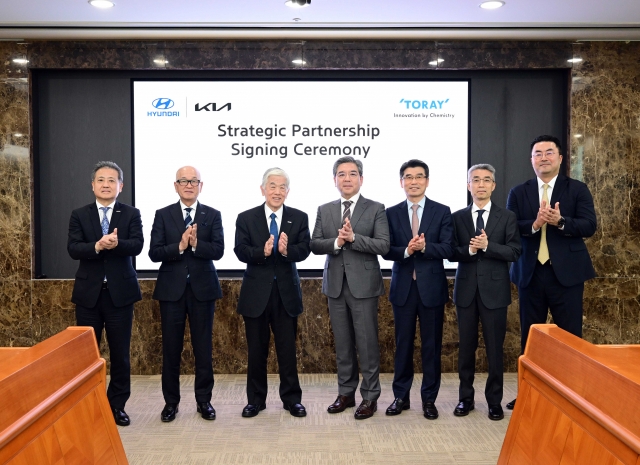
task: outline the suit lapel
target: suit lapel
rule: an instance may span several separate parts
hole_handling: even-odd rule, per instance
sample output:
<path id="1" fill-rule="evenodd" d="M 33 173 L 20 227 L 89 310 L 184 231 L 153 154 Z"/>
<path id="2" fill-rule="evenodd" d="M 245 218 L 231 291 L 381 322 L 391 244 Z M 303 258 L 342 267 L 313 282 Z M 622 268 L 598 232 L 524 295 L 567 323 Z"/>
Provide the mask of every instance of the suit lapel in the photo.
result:
<path id="1" fill-rule="evenodd" d="M 280 232 L 284 232 L 288 236 L 290 230 L 292 226 L 292 220 L 293 216 L 290 211 L 286 206 L 287 205 L 283 206 L 283 212 L 281 222 Z"/>
<path id="2" fill-rule="evenodd" d="M 170 212 L 178 230 L 182 234 L 186 228 L 185 227 L 185 223 L 180 204 L 180 202 L 178 202 L 171 208 Z"/>
<path id="3" fill-rule="evenodd" d="M 351 216 L 350 222 L 353 230 L 360 218 L 367 207 L 368 200 L 361 195 L 356 204 Z"/>
<path id="4" fill-rule="evenodd" d="M 255 219 L 258 229 L 262 231 L 261 236 L 266 237 L 265 242 L 269 238 L 270 234 L 270 229 L 266 219 L 265 212 L 265 203 L 255 209 Z M 283 215 L 284 217 L 284 212 Z"/>
<path id="5" fill-rule="evenodd" d="M 406 201 L 403 201 L 401 204 L 397 205 L 397 213 L 399 216 L 399 220 L 401 227 L 402 231 L 406 234 L 406 242 L 412 239 L 411 225 L 408 214 L 408 205 Z"/>
<path id="6" fill-rule="evenodd" d="M 466 208 L 466 213 L 463 217 L 463 221 L 465 226 L 466 227 L 470 237 L 471 238 L 475 237 L 476 235 L 475 233 L 476 227 L 473 222 L 472 209 L 473 204 L 471 204 Z"/>
<path id="7" fill-rule="evenodd" d="M 540 202 L 538 185 L 537 178 L 533 179 L 528 181 L 525 187 L 525 195 L 527 196 L 529 203 L 531 207 L 531 211 L 535 219 L 537 215 L 540 206 Z"/>
<path id="8" fill-rule="evenodd" d="M 419 229 L 418 234 L 419 235 L 423 233 L 427 230 L 432 219 L 435 213 L 435 209 L 431 200 L 425 197 L 425 205 L 423 211 Z"/>
<path id="9" fill-rule="evenodd" d="M 100 222 L 100 215 L 95 202 L 89 205 L 89 211 L 90 221 L 92 225 L 95 235 L 98 241 L 103 235 L 102 228 Z"/>
<path id="10" fill-rule="evenodd" d="M 109 225 L 109 233 L 112 233 L 115 228 L 116 228 L 121 217 L 122 216 L 121 211 L 121 205 L 118 201 L 114 205 L 112 214 L 111 219 Z"/>
<path id="11" fill-rule="evenodd" d="M 193 224 L 201 225 L 207 222 L 205 221 L 207 216 L 205 210 L 200 202 L 198 202 L 196 210 L 194 215 Z"/>
<path id="12" fill-rule="evenodd" d="M 494 204 L 492 203 L 491 209 L 490 211 L 488 220 L 485 226 L 485 232 L 488 237 L 490 237 L 490 235 L 495 228 L 500 219 L 502 215 L 502 209 Z"/>
<path id="13" fill-rule="evenodd" d="M 338 200 L 334 201 L 332 205 L 332 208 L 330 209 L 334 224 L 336 232 L 336 236 L 337 235 L 337 231 L 342 228 L 341 207 L 341 202 L 339 198 Z"/>
<path id="14" fill-rule="evenodd" d="M 559 175 L 556 180 L 550 201 L 550 207 L 553 208 L 556 202 L 558 202 L 567 186 L 568 182 L 566 177 L 562 175 Z"/>

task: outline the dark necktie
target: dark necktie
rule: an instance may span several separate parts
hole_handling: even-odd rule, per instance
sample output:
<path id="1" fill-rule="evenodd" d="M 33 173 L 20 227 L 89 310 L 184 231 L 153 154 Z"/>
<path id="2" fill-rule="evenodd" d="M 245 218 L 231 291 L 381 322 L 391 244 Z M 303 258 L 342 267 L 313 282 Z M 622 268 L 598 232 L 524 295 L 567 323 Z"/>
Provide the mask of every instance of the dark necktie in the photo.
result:
<path id="1" fill-rule="evenodd" d="M 351 206 L 353 202 L 351 201 L 344 201 L 343 204 L 345 208 L 342 217 L 342 224 L 344 224 L 347 218 L 350 220 L 351 216 L 350 206 Z"/>
<path id="2" fill-rule="evenodd" d="M 184 220 L 185 224 L 185 228 L 189 227 L 193 221 L 193 219 L 190 214 L 190 212 L 194 209 L 190 208 L 186 208 L 184 209 L 187 213 L 187 214 Z"/>
<path id="3" fill-rule="evenodd" d="M 411 208 L 413 210 L 411 223 L 412 235 L 414 237 L 418 235 L 419 227 L 419 220 L 417 212 L 420 205 L 418 204 L 413 204 Z M 414 265 L 413 278 L 415 280 L 417 279 L 416 270 L 415 272 L 415 267 Z"/>
<path id="4" fill-rule="evenodd" d="M 484 221 L 482 217 L 485 210 L 479 210 L 477 211 L 478 217 L 477 215 L 476 232 L 476 236 L 482 235 L 482 231 L 485 227 Z"/>
<path id="5" fill-rule="evenodd" d="M 103 218 L 101 222 L 101 228 L 104 236 L 108 234 L 109 226 L 109 220 L 107 215 L 107 211 L 111 208 L 109 207 L 99 207 L 101 208 L 99 209 L 103 211 Z"/>
<path id="6" fill-rule="evenodd" d="M 277 250 L 278 245 L 278 229 L 276 221 L 276 215 L 277 214 L 273 213 L 270 216 L 271 220 L 270 227 L 270 234 L 273 235 L 274 239 L 273 246 L 273 250 L 274 254 Z"/>

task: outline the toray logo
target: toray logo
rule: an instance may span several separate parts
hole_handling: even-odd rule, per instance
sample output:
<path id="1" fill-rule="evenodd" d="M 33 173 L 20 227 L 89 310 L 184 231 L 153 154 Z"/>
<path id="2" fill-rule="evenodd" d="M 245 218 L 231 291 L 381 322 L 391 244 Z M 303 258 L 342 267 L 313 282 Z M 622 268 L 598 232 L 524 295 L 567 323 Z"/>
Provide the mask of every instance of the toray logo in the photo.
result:
<path id="1" fill-rule="evenodd" d="M 416 110 L 425 109 L 438 110 L 442 110 L 444 105 L 449 102 L 449 99 L 443 100 L 421 100 L 401 99 L 399 103 L 404 105 L 406 109 L 410 110 L 412 109 Z"/>
<path id="2" fill-rule="evenodd" d="M 156 98 L 152 103 L 153 107 L 161 111 L 147 111 L 147 116 L 152 117 L 173 117 L 180 116 L 179 111 L 165 111 L 174 107 L 175 103 L 172 99 L 168 98 Z"/>
<path id="3" fill-rule="evenodd" d="M 174 101 L 168 98 L 156 98 L 152 103 L 153 107 L 157 109 L 160 109 L 167 110 L 173 107 L 174 105 Z"/>

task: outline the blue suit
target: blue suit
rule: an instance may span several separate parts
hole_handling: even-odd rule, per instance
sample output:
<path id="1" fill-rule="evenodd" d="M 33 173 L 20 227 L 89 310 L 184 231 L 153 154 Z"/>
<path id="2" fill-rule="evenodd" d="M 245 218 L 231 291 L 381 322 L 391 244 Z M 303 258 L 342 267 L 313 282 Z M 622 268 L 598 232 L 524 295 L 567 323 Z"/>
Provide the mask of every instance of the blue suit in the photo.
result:
<path id="1" fill-rule="evenodd" d="M 566 222 L 563 230 L 548 224 L 546 236 L 550 259 L 546 265 L 541 265 L 537 258 L 542 232 L 532 233 L 532 226 L 537 216 L 540 204 L 538 183 L 536 177 L 511 189 L 507 202 L 507 208 L 516 214 L 521 239 L 522 253 L 518 261 L 513 264 L 510 274 L 511 280 L 518 288 L 520 308 L 522 352 L 524 350 L 531 324 L 545 323 L 549 308 L 555 323 L 560 327 L 579 337 L 582 337 L 582 300 L 585 281 L 596 276 L 585 242 L 582 238 L 592 236 L 596 230 L 597 224 L 592 195 L 585 183 L 558 174 L 550 201 L 550 206 L 554 208 L 556 201 L 560 203 L 560 212 Z"/>
<path id="2" fill-rule="evenodd" d="M 418 236 L 424 232 L 426 244 L 424 253 L 419 251 L 405 259 L 405 249 L 413 236 L 408 211 L 408 203 L 404 201 L 386 210 L 390 233 L 390 251 L 383 257 L 388 260 L 394 260 L 389 300 L 392 304 L 394 312 L 396 347 L 393 388 L 395 397 L 408 402 L 413 376 L 413 353 L 416 325 L 416 318 L 419 318 L 422 344 L 421 352 L 422 356 L 423 379 L 421 391 L 422 402 L 435 402 L 440 387 L 442 335 L 444 307 L 449 298 L 447 278 L 444 271 L 443 260 L 453 256 L 453 228 L 450 208 L 426 198 L 418 232 Z M 413 279 L 414 269 L 418 279 Z"/>

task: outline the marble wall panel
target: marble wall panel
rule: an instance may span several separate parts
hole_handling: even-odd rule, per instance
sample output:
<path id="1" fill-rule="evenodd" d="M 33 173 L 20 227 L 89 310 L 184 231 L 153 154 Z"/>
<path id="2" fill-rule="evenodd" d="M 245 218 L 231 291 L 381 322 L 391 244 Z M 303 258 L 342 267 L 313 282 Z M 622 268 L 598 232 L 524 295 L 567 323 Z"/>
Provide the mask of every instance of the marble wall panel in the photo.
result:
<path id="1" fill-rule="evenodd" d="M 36 342 L 34 338 L 31 309 L 31 282 L 27 280 L 7 279 L 0 279 L 0 347 L 24 347 L 31 346 Z"/>

